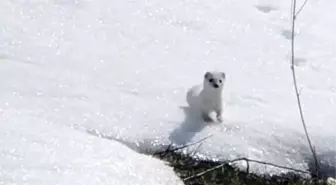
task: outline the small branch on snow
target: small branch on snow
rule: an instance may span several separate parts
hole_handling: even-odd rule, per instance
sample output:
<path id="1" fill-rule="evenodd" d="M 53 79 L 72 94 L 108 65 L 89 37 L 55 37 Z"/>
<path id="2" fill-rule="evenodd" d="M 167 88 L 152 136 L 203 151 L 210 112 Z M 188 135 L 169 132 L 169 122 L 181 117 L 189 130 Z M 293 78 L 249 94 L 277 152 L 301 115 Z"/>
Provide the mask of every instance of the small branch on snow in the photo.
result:
<path id="1" fill-rule="evenodd" d="M 224 166 L 231 163 L 239 161 L 246 161 L 247 165 L 247 174 L 249 171 L 249 162 L 252 162 L 266 165 L 275 167 L 289 170 L 301 173 L 307 174 L 311 174 L 310 172 L 297 169 L 288 167 L 275 164 L 267 162 L 250 159 L 243 157 L 244 158 L 239 158 L 228 161 L 225 162 L 207 170 L 199 173 L 197 174 L 183 179 L 183 181 L 187 181 L 195 178 L 200 177 L 208 173 L 223 167 Z"/>
<path id="2" fill-rule="evenodd" d="M 235 159 L 227 161 L 226 161 L 214 167 L 204 171 L 183 179 L 183 181 L 187 181 L 195 178 L 200 177 L 210 172 L 214 171 L 223 167 L 226 165 L 230 165 L 230 163 L 232 163 L 240 161 L 245 161 L 247 166 L 246 167 L 246 173 L 249 173 L 250 166 L 250 162 L 252 162 L 269 166 L 273 166 L 273 167 L 294 171 L 300 173 L 306 174 L 315 175 L 308 171 L 301 170 L 293 168 L 275 164 L 268 162 L 251 159 L 244 157 Z M 191 153 L 193 154 L 199 149 L 202 144 L 203 141 L 213 136 L 211 135 L 209 136 L 204 138 L 196 142 L 181 146 L 181 147 L 174 148 L 173 149 L 171 144 L 168 146 L 166 150 L 159 152 L 155 153 L 154 156 L 157 155 L 163 157 L 169 153 L 174 152 L 181 149 L 186 148 L 193 145 L 199 144 L 198 147 Z"/>
<path id="3" fill-rule="evenodd" d="M 315 150 L 310 139 L 306 125 L 304 117 L 301 103 L 300 94 L 302 92 L 299 92 L 297 82 L 295 68 L 294 64 L 295 60 L 295 50 L 294 52 L 295 46 L 295 33 L 294 35 L 295 28 L 295 24 L 297 15 L 300 13 L 307 2 L 307 0 L 304 3 L 301 7 L 299 11 L 296 14 L 296 0 L 292 0 L 292 15 L 291 42 L 291 68 L 294 85 L 295 93 L 296 97 L 301 120 L 305 133 L 308 143 L 314 159 L 317 175 L 319 175 L 319 166 Z"/>
<path id="4" fill-rule="evenodd" d="M 206 137 L 201 139 L 202 140 L 197 141 L 193 143 L 187 144 L 179 147 L 173 148 L 172 149 L 172 144 L 169 145 L 166 150 L 154 153 L 153 155 L 155 156 L 158 155 L 162 157 L 169 153 L 170 152 L 174 152 L 178 150 L 179 150 L 195 145 L 200 143 L 200 144 L 196 150 L 198 150 L 198 149 L 204 140 L 208 139 L 213 136 L 211 135 L 210 135 Z"/>

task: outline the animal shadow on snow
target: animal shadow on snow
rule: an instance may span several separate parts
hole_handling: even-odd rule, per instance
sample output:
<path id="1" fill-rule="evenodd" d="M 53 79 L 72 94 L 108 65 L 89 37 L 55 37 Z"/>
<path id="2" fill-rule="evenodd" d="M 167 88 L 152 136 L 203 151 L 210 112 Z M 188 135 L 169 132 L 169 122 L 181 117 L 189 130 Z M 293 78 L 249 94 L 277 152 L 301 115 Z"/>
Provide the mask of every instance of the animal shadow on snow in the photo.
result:
<path id="1" fill-rule="evenodd" d="M 183 145 L 189 142 L 194 136 L 196 134 L 199 132 L 209 124 L 204 122 L 204 121 L 199 115 L 194 108 L 189 106 L 187 107 L 180 107 L 184 112 L 185 116 L 185 120 L 180 124 L 181 125 L 174 130 L 173 130 L 169 137 L 170 141 L 174 144 L 181 145 Z"/>
<path id="2" fill-rule="evenodd" d="M 199 110 L 200 112 L 199 105 L 200 107 L 198 96 L 201 91 L 202 86 L 198 85 L 195 85 L 189 89 L 186 95 L 186 100 L 188 104 L 188 106 L 184 107 L 179 107 L 184 110 L 185 117 L 184 121 L 180 124 L 181 125 L 174 130 L 173 130 L 169 137 L 170 140 L 172 144 L 181 145 L 183 145 L 191 141 L 191 139 L 207 125 L 209 125 L 201 118 Z"/>
<path id="3" fill-rule="evenodd" d="M 189 106 L 183 107 L 179 107 L 184 110 L 185 117 L 184 121 L 180 124 L 181 125 L 174 130 L 173 130 L 169 137 L 169 141 L 170 140 L 172 144 L 180 145 L 184 145 L 191 141 L 192 138 L 198 133 L 208 126 L 215 126 L 218 128 L 214 129 L 221 132 L 230 131 L 239 131 L 239 126 L 236 124 L 223 124 L 216 122 L 208 122 L 204 121 L 200 113 L 199 105 L 200 106 L 198 97 L 199 91 L 200 86 L 193 86 L 193 87 L 189 89 L 186 98 L 187 101 Z"/>

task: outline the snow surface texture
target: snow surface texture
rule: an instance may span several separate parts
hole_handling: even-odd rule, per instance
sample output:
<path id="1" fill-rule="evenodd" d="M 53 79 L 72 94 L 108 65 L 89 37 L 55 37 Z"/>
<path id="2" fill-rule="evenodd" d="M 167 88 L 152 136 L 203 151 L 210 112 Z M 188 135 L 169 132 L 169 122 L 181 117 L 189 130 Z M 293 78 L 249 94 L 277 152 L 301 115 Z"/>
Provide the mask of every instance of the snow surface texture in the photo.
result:
<path id="1" fill-rule="evenodd" d="M 71 185 L 76 184 L 109 185 L 113 184 L 118 185 L 135 184 L 140 185 L 144 184 L 148 185 L 167 184 L 183 184 L 174 173 L 172 169 L 167 166 L 157 159 L 152 158 L 143 154 L 139 154 L 130 149 L 126 146 L 118 142 L 95 137 L 60 125 L 54 125 L 32 112 L 28 112 L 6 109 L 8 110 L 1 110 L 1 119 L 0 133 L 1 137 L 0 144 L 1 147 L 0 152 L 1 157 L 0 164 L 0 184 L 8 185 L 21 184 L 39 185 L 54 184 Z"/>
<path id="2" fill-rule="evenodd" d="M 32 119 L 44 119 L 48 124 L 71 127 L 86 133 L 96 131 L 105 136 L 125 143 L 139 152 L 159 149 L 171 143 L 179 145 L 196 141 L 212 134 L 197 151 L 198 156 L 222 160 L 246 157 L 305 170 L 309 169 L 312 162 L 298 112 L 294 93 L 289 61 L 290 55 L 290 1 L 264 0 L 220 0 L 200 1 L 196 0 L 144 1 L 113 1 L 65 0 L 25 1 L 14 0 L 3 2 L 0 6 L 0 23 L 0 38 L 1 110 L 16 110 L 23 114 L 29 114 Z M 334 9 L 336 2 L 332 0 L 320 1 L 311 0 L 299 15 L 297 25 L 296 57 L 295 62 L 307 126 L 326 175 L 335 175 L 336 131 L 336 57 L 334 53 L 336 46 Z M 221 70 L 227 74 L 224 90 L 224 124 L 205 126 L 189 114 L 185 96 L 189 88 L 201 82 L 206 70 Z M 250 163 L 250 170 L 258 173 L 279 174 L 285 170 Z M 28 120 L 21 120 L 30 128 L 33 123 Z M 240 163 L 240 167 L 244 168 L 245 163 Z"/>
<path id="3" fill-rule="evenodd" d="M 86 101 L 86 95 L 80 93 L 87 91 L 82 76 L 86 74 L 84 67 L 77 68 L 83 58 L 70 50 L 76 49 L 78 43 L 69 40 L 63 42 L 62 51 L 58 50 L 58 38 L 62 33 L 62 20 L 67 19 L 64 12 L 68 5 L 61 5 L 53 4 L 53 1 L 5 1 L 0 4 L 0 72 L 1 76 L 0 107 L 0 184 L 9 185 L 20 185 L 27 184 L 32 185 L 59 184 L 66 185 L 83 184 L 134 185 L 183 184 L 181 180 L 176 176 L 172 168 L 157 159 L 138 153 L 119 142 L 96 137 L 84 132 L 68 127 L 74 124 L 84 124 L 85 114 L 84 110 L 97 115 L 97 111 L 95 106 Z M 73 54 L 80 59 L 67 60 L 62 52 Z M 69 13 L 75 10 L 75 6 L 70 5 Z M 89 94 L 95 94 L 95 89 L 91 89 Z M 85 9 L 79 10 L 86 14 Z M 74 71 L 81 71 L 81 74 Z M 81 24 L 81 20 L 76 23 Z M 67 25 L 71 31 L 71 26 Z"/>

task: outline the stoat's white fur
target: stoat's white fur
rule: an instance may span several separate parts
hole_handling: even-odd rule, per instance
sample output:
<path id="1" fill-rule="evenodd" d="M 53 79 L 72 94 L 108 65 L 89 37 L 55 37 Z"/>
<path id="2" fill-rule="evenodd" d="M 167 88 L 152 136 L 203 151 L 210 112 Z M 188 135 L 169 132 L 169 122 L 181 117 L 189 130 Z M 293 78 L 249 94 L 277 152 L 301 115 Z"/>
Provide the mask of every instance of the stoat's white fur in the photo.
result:
<path id="1" fill-rule="evenodd" d="M 190 89 L 187 94 L 187 101 L 191 108 L 198 110 L 203 119 L 207 122 L 212 121 L 216 121 L 222 122 L 222 108 L 223 110 L 222 93 L 223 89 L 225 80 L 225 73 L 221 72 L 217 72 L 206 72 L 204 76 L 203 83 L 203 88 L 201 85 L 195 86 Z"/>

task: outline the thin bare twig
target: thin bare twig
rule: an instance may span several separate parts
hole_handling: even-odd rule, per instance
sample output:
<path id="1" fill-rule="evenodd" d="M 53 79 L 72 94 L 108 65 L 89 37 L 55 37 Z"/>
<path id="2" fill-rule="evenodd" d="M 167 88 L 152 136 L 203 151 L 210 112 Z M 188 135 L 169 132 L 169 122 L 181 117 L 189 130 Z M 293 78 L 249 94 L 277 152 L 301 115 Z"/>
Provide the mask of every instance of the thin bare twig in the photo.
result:
<path id="1" fill-rule="evenodd" d="M 199 143 L 198 147 L 191 153 L 191 156 L 195 155 L 195 154 L 200 147 L 201 147 L 203 143 Z"/>
<path id="2" fill-rule="evenodd" d="M 305 0 L 305 1 L 301 6 L 297 12 L 294 16 L 295 16 L 296 19 L 297 17 L 301 11 L 302 11 L 306 4 L 307 4 L 308 0 Z"/>
<path id="3" fill-rule="evenodd" d="M 249 162 L 252 162 L 266 165 L 275 167 L 289 170 L 299 172 L 299 173 L 310 174 L 310 172 L 297 169 L 288 167 L 275 164 L 267 162 L 250 159 L 244 157 L 242 158 L 238 158 L 233 160 L 227 161 L 214 167 L 202 172 L 198 173 L 197 174 L 183 179 L 183 181 L 185 181 L 190 180 L 195 178 L 200 177 L 208 173 L 223 167 L 224 166 L 230 163 L 236 162 L 239 161 L 246 161 L 247 165 L 247 168 L 249 168 Z"/>
<path id="4" fill-rule="evenodd" d="M 299 92 L 298 93 L 299 97 L 301 95 L 303 88 L 300 88 Z"/>
<path id="5" fill-rule="evenodd" d="M 300 94 L 298 90 L 296 75 L 294 64 L 295 58 L 295 50 L 294 52 L 295 44 L 295 35 L 294 33 L 295 29 L 296 13 L 295 15 L 296 9 L 296 0 L 292 0 L 292 19 L 291 38 L 291 68 L 294 85 L 296 98 L 301 119 L 301 120 L 305 133 L 310 149 L 313 155 L 316 169 L 317 174 L 319 170 L 319 166 L 317 158 L 316 153 L 313 146 L 309 136 L 305 121 L 302 108 L 300 97 Z M 302 10 L 300 8 L 300 10 L 298 13 Z"/>
<path id="6" fill-rule="evenodd" d="M 246 165 L 247 165 L 246 169 L 246 173 L 249 173 L 249 167 L 250 169 L 249 165 L 249 161 L 247 159 L 246 161 Z"/>

